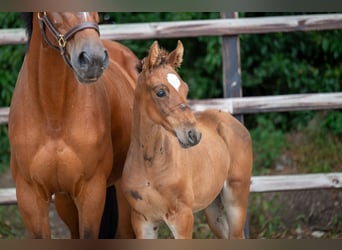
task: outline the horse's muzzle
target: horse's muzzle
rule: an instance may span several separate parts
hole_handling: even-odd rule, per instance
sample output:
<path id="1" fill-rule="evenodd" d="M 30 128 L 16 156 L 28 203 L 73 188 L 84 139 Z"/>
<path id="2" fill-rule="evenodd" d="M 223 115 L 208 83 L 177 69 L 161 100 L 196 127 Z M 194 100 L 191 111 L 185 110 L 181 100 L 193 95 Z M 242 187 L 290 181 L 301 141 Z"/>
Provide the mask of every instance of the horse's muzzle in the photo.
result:
<path id="1" fill-rule="evenodd" d="M 102 45 L 96 44 L 85 44 L 82 50 L 70 54 L 71 60 L 71 64 L 75 74 L 79 82 L 84 83 L 91 83 L 97 81 L 102 75 L 104 71 L 108 66 L 109 62 L 109 57 L 106 49 Z"/>
<path id="2" fill-rule="evenodd" d="M 200 142 L 201 138 L 202 135 L 200 131 L 199 131 L 194 128 L 190 128 L 192 129 L 186 129 L 180 133 L 178 132 L 176 133 L 180 144 L 183 148 L 188 148 L 196 145 Z"/>

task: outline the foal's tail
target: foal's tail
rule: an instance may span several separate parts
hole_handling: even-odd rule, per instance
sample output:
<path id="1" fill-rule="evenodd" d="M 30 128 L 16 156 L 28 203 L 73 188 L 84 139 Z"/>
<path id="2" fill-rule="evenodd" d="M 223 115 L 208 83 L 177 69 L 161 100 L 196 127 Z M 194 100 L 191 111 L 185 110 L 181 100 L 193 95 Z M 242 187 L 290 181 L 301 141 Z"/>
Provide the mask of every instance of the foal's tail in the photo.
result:
<path id="1" fill-rule="evenodd" d="M 99 239 L 111 239 L 115 237 L 118 221 L 118 212 L 116 194 L 115 187 L 114 185 L 109 187 L 108 186 L 106 193 L 106 197 L 104 211 L 102 217 L 99 234 Z"/>

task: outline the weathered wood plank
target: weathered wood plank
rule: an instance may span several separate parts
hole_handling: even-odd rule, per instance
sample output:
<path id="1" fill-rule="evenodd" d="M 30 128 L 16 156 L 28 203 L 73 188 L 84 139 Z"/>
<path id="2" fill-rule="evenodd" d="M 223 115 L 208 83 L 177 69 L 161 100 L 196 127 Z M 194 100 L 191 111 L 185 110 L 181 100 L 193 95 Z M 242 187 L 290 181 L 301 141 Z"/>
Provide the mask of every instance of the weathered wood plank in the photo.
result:
<path id="1" fill-rule="evenodd" d="M 16 189 L 14 188 L 3 188 L 1 189 L 0 190 L 0 205 L 10 205 L 15 204 L 17 203 L 16 194 Z"/>
<path id="2" fill-rule="evenodd" d="M 0 108 L 0 124 L 6 124 L 8 123 L 8 119 L 9 109 L 8 107 L 2 107 L 4 108 Z"/>
<path id="3" fill-rule="evenodd" d="M 242 97 L 241 77 L 240 54 L 240 41 L 239 36 L 235 35 L 234 36 L 230 35 L 222 36 L 222 60 L 223 82 L 223 97 L 225 98 L 238 97 Z M 238 18 L 238 12 L 233 12 L 225 13 L 221 13 L 221 18 Z M 243 115 L 235 115 L 236 119 L 243 123 Z"/>
<path id="4" fill-rule="evenodd" d="M 315 189 L 338 188 L 342 188 L 342 173 L 328 173 L 326 174 L 310 174 L 288 175 L 266 176 L 253 176 L 251 182 L 251 192 L 265 192 L 299 190 Z"/>
<path id="5" fill-rule="evenodd" d="M 276 32 L 304 31 L 338 29 L 342 29 L 342 14 L 326 14 L 322 15 L 302 15 L 298 16 L 266 17 L 231 19 L 196 20 L 190 21 L 157 22 L 133 24 L 111 25 L 103 25 L 101 28 L 101 36 L 104 38 L 119 40 L 128 39 L 140 39 L 163 38 L 193 37 L 202 36 L 236 35 L 243 34 L 256 34 Z"/>
<path id="6" fill-rule="evenodd" d="M 340 109 L 342 109 L 342 92 L 335 93 L 304 94 L 281 95 L 273 96 L 252 97 L 230 98 L 205 99 L 203 100 L 189 100 L 189 103 L 195 111 L 200 111 L 208 109 L 220 109 L 233 114 L 245 114 L 269 112 L 299 111 L 308 110 Z M 6 108 L 0 108 L 0 124 L 6 124 L 8 121 L 8 116 L 9 108 L 5 107 Z"/>
<path id="7" fill-rule="evenodd" d="M 288 191 L 298 190 L 319 189 L 338 188 L 342 188 L 342 173 L 329 173 L 325 174 L 308 174 L 288 175 L 266 176 L 253 176 L 251 179 L 251 183 L 250 192 L 265 192 Z M 0 190 L 0 205 L 8 205 L 17 203 L 16 197 L 16 193 L 15 188 L 4 188 Z"/>
<path id="8" fill-rule="evenodd" d="M 11 29 L 0 29 L 0 45 L 21 44 L 22 44 L 26 43 L 27 39 L 26 32 L 25 34 L 25 29 L 21 28 L 13 28 Z"/>
<path id="9" fill-rule="evenodd" d="M 260 34 L 276 32 L 287 32 L 302 31 L 321 30 L 342 29 L 342 14 L 317 14 L 313 15 L 302 15 L 284 16 L 262 17 L 231 19 L 194 20 L 190 21 L 157 22 L 141 23 L 104 25 L 100 25 L 101 37 L 106 39 L 119 40 L 171 38 L 206 36 L 237 35 L 242 34 Z M 25 43 L 27 39 L 24 29 L 2 29 L 0 32 L 0 44 L 20 44 Z"/>
<path id="10" fill-rule="evenodd" d="M 199 111 L 207 109 L 220 109 L 235 114 L 243 114 L 267 112 L 276 112 L 293 111 L 312 110 L 335 109 L 342 109 L 342 92 L 338 92 L 336 93 L 303 94 L 281 95 L 271 96 L 251 97 L 231 98 L 223 99 L 225 98 L 198 100 L 190 100 L 189 103 L 193 109 Z"/>

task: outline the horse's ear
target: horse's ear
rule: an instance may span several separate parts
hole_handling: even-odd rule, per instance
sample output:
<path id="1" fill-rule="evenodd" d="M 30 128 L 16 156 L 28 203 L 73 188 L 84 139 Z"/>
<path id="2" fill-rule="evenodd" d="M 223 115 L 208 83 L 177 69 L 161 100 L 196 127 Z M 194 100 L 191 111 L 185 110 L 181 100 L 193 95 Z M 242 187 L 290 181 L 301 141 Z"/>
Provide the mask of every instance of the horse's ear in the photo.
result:
<path id="1" fill-rule="evenodd" d="M 147 68 L 152 68 L 156 63 L 158 56 L 160 52 L 160 50 L 159 46 L 158 41 L 154 41 L 150 48 L 148 57 L 145 60 L 146 67 L 143 68 L 149 67 Z"/>
<path id="2" fill-rule="evenodd" d="M 179 39 L 178 42 L 176 49 L 171 52 L 168 57 L 168 63 L 175 68 L 180 67 L 183 59 L 184 48 L 182 43 Z"/>

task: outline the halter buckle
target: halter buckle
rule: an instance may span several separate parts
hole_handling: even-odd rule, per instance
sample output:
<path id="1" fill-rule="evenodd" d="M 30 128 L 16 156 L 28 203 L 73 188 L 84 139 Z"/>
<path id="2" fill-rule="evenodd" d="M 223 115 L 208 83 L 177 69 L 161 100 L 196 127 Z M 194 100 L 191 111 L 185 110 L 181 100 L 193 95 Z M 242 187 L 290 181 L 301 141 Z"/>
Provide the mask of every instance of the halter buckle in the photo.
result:
<path id="1" fill-rule="evenodd" d="M 47 12 L 39 12 L 37 13 L 38 19 L 42 20 L 43 19 L 42 15 L 45 16 L 47 16 Z"/>
<path id="2" fill-rule="evenodd" d="M 60 48 L 65 48 L 67 41 L 66 42 L 65 38 L 63 34 L 59 34 L 58 37 L 58 43 Z"/>

